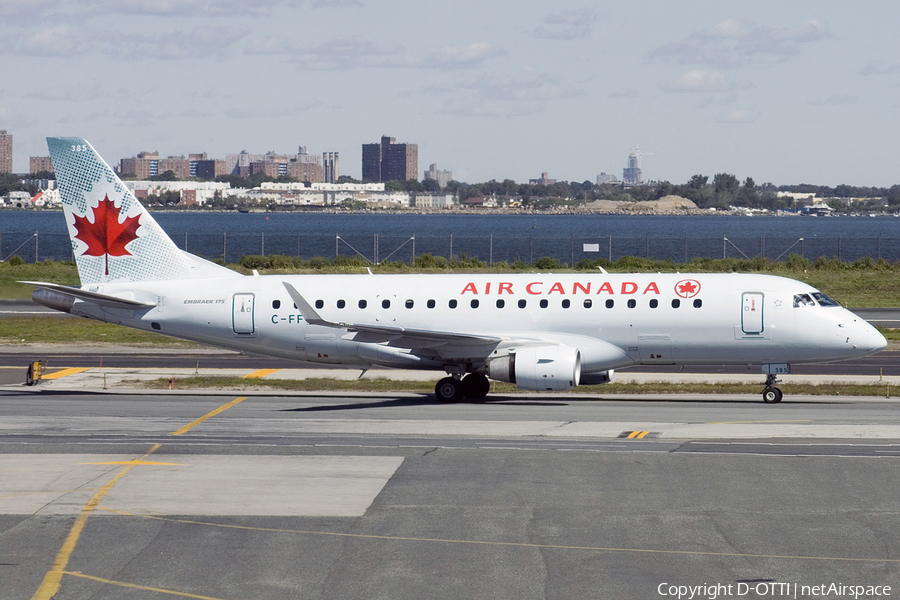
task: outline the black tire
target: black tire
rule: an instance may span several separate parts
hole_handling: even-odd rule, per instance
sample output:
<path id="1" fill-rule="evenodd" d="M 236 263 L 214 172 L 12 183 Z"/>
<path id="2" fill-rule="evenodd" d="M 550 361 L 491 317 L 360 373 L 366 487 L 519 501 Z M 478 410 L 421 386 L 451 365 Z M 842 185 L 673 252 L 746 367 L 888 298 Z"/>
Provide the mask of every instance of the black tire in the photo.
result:
<path id="1" fill-rule="evenodd" d="M 455 403 L 460 401 L 463 397 L 463 386 L 461 381 L 451 377 L 445 377 L 438 381 L 435 387 L 435 394 L 439 402 L 444 403 Z"/>
<path id="2" fill-rule="evenodd" d="M 474 400 L 481 400 L 490 392 L 490 383 L 488 379 L 485 375 L 476 373 L 471 373 L 462 378 L 462 383 L 463 395 L 468 398 Z"/>
<path id="3" fill-rule="evenodd" d="M 774 387 L 767 387 L 762 393 L 764 403 L 775 404 L 782 402 L 783 395 L 782 391 L 778 388 Z"/>

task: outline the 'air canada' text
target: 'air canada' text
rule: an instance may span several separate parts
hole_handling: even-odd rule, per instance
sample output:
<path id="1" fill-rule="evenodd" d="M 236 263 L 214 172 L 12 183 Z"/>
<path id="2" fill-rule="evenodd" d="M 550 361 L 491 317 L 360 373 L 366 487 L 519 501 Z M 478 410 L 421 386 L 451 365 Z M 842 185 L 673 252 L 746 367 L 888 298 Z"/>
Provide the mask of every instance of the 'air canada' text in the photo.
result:
<path id="1" fill-rule="evenodd" d="M 579 294 L 592 295 L 607 294 L 612 295 L 619 294 L 624 295 L 639 294 L 652 294 L 661 295 L 656 283 L 652 281 L 644 286 L 642 292 L 638 282 L 624 281 L 617 285 L 616 290 L 610 282 L 604 282 L 595 286 L 595 282 L 573 282 L 569 288 L 561 282 L 552 282 L 534 281 L 522 286 L 524 293 L 533 295 L 568 294 L 575 295 Z M 462 290 L 461 295 L 468 293 L 475 295 L 505 294 L 516 295 L 513 282 L 488 282 L 480 285 L 474 282 L 468 282 Z"/>

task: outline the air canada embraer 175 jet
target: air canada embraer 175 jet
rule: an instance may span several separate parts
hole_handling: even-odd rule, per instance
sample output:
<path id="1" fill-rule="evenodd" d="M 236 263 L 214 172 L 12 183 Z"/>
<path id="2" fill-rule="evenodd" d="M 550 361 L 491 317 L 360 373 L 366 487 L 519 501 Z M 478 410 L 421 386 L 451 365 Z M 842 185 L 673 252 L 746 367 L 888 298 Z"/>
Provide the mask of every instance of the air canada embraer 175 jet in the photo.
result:
<path id="1" fill-rule="evenodd" d="M 510 382 L 524 390 L 551 391 L 609 382 L 614 370 L 636 365 L 746 364 L 759 366 L 766 377 L 763 401 L 775 404 L 783 398 L 775 377 L 790 372 L 790 364 L 832 361 L 870 355 L 886 347 L 885 338 L 869 324 L 809 285 L 787 278 L 753 274 L 644 274 L 574 273 L 390 275 L 242 275 L 179 249 L 87 141 L 80 138 L 47 138 L 81 283 L 76 287 L 32 281 L 36 303 L 89 318 L 245 352 L 365 369 L 374 366 L 432 370 L 448 374 L 436 383 L 435 394 L 443 402 L 484 398 L 489 391 L 489 379 Z"/>

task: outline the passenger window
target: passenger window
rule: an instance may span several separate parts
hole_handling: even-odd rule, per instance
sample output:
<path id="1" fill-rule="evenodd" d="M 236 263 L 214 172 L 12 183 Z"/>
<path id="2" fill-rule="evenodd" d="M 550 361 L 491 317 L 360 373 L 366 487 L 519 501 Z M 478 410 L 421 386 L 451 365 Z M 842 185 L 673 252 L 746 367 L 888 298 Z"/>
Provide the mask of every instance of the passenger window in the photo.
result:
<path id="1" fill-rule="evenodd" d="M 364 299 L 360 299 L 358 303 L 358 307 L 361 309 L 365 309 L 367 306 L 367 301 Z"/>
<path id="2" fill-rule="evenodd" d="M 518 301 L 518 306 L 521 310 L 522 309 L 526 308 L 527 304 L 527 302 L 525 299 L 521 299 L 519 300 Z"/>
<path id="3" fill-rule="evenodd" d="M 436 305 L 435 300 L 433 299 L 429 299 L 427 302 L 427 308 L 432 309 L 434 309 Z"/>
<path id="4" fill-rule="evenodd" d="M 457 303 L 458 304 L 456 299 L 453 299 L 449 300 L 449 308 L 454 309 L 457 307 Z"/>
<path id="5" fill-rule="evenodd" d="M 678 298 L 674 299 L 673 299 L 671 303 L 672 308 L 676 308 L 676 309 L 680 307 L 680 299 L 676 299 Z"/>
<path id="6" fill-rule="evenodd" d="M 700 299 L 695 299 L 693 302 L 693 307 L 696 308 L 701 308 L 702 306 L 702 300 Z"/>
<path id="7" fill-rule="evenodd" d="M 567 309 L 570 307 L 570 300 L 568 299 L 564 299 L 561 304 L 562 306 L 562 308 Z"/>
<path id="8" fill-rule="evenodd" d="M 505 300 L 501 299 L 498 299 L 496 302 L 496 307 L 499 308 L 504 308 L 505 306 Z"/>
<path id="9" fill-rule="evenodd" d="M 650 308 L 654 309 L 658 307 L 658 300 L 656 299 L 651 299 L 649 303 Z"/>
<path id="10" fill-rule="evenodd" d="M 319 299 L 315 301 L 315 307 L 318 309 L 322 309 L 324 306 L 324 301 L 320 299 Z"/>
<path id="11" fill-rule="evenodd" d="M 628 308 L 632 309 L 636 307 L 636 300 L 632 299 L 629 299 L 627 303 Z"/>
<path id="12" fill-rule="evenodd" d="M 539 304 L 541 308 L 547 308 L 548 306 L 548 300 L 544 299 L 541 299 Z"/>
<path id="13" fill-rule="evenodd" d="M 281 304 L 280 300 L 276 300 L 278 299 L 272 301 L 272 305 L 273 309 L 279 309 L 281 305 Z"/>
<path id="14" fill-rule="evenodd" d="M 472 299 L 470 302 L 470 307 L 474 309 L 479 307 L 479 300 L 477 299 Z"/>
<path id="15" fill-rule="evenodd" d="M 345 308 L 346 302 L 345 304 L 345 300 L 341 299 L 339 299 L 336 304 L 337 306 L 337 308 L 341 309 Z"/>
<path id="16" fill-rule="evenodd" d="M 391 305 L 391 303 L 389 299 L 385 299 L 382 301 L 382 305 L 383 309 L 389 309 Z"/>
<path id="17" fill-rule="evenodd" d="M 612 299 L 607 299 L 605 303 L 606 308 L 609 309 L 613 308 L 614 306 L 614 300 Z"/>
<path id="18" fill-rule="evenodd" d="M 412 309 L 414 305 L 414 301 L 411 299 L 407 299 L 405 302 L 405 307 L 408 309 Z"/>
<path id="19" fill-rule="evenodd" d="M 592 306 L 592 300 L 590 299 L 585 299 L 583 304 L 584 308 L 591 308 Z"/>

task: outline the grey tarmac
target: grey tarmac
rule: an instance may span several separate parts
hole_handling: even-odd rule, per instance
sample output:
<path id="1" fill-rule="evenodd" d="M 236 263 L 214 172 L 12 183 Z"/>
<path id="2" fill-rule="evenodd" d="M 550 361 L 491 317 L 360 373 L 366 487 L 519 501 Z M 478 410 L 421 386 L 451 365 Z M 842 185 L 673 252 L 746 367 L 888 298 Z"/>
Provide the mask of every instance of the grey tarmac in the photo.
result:
<path id="1" fill-rule="evenodd" d="M 570 399 L 564 396 L 511 395 L 483 404 L 440 405 L 424 394 L 319 395 L 99 394 L 64 391 L 27 393 L 7 388 L 0 392 L 0 578 L 3 598 L 41 598 L 58 578 L 59 598 L 128 599 L 183 597 L 223 599 L 370 598 L 662 598 L 660 584 L 685 585 L 789 582 L 804 585 L 838 582 L 900 587 L 900 506 L 896 501 L 900 452 L 900 412 L 894 399 L 806 399 L 770 407 L 751 397 Z M 77 519 L 85 521 L 72 544 Z"/>

